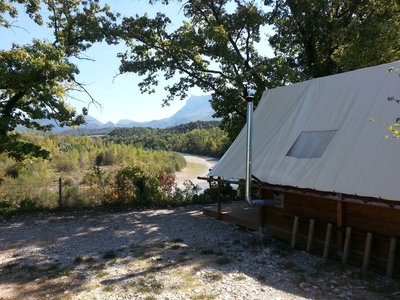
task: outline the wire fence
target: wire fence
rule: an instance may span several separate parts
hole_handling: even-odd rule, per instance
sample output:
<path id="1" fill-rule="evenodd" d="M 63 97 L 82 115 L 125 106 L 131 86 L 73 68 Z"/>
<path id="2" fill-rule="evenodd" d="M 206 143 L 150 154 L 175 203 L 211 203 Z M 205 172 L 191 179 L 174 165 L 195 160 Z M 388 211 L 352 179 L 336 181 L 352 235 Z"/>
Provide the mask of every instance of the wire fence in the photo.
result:
<path id="1" fill-rule="evenodd" d="M 200 188 L 192 183 L 185 185 L 183 189 L 177 188 L 169 190 L 155 179 L 151 177 L 146 179 L 139 177 L 137 179 L 128 177 L 118 182 L 111 180 L 107 177 L 97 177 L 93 179 L 75 179 L 70 177 L 62 178 L 43 178 L 37 177 L 22 176 L 15 178 L 0 178 L 0 213 L 11 212 L 16 210 L 31 211 L 45 209 L 57 209 L 72 208 L 77 209 L 89 207 L 112 206 L 128 205 L 138 207 L 149 207 L 195 203 L 208 203 L 214 199 L 213 195 L 213 191 L 206 193 L 200 193 Z"/>
<path id="2" fill-rule="evenodd" d="M 60 179 L 32 179 L 24 178 L 26 179 L 10 180 L 4 180 L 0 185 L 0 202 L 4 205 L 12 207 L 27 206 L 38 206 L 42 207 L 55 208 L 60 205 L 59 198 Z"/>
<path id="3" fill-rule="evenodd" d="M 83 193 L 87 192 L 87 189 L 83 188 L 78 185 L 67 182 L 61 178 L 51 178 L 47 179 L 33 178 L 19 178 L 12 180 L 4 180 L 0 185 L 0 206 L 20 208 L 23 207 L 30 208 L 28 207 L 57 208 L 61 208 L 67 206 L 71 206 L 80 199 L 83 199 Z M 70 200 L 75 197 L 77 199 Z"/>

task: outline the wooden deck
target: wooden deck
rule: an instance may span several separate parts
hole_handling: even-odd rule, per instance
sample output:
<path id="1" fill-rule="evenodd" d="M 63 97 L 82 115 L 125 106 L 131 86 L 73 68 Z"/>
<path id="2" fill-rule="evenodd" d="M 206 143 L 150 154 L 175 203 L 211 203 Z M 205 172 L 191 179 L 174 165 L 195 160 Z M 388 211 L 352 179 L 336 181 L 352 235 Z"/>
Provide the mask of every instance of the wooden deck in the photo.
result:
<path id="1" fill-rule="evenodd" d="M 221 220 L 254 230 L 258 230 L 260 222 L 259 221 L 260 216 L 259 213 L 259 208 L 250 206 L 245 202 L 239 201 L 241 202 L 221 203 L 221 215 L 218 214 L 217 204 L 204 208 L 203 214 L 211 217 L 218 218 Z"/>

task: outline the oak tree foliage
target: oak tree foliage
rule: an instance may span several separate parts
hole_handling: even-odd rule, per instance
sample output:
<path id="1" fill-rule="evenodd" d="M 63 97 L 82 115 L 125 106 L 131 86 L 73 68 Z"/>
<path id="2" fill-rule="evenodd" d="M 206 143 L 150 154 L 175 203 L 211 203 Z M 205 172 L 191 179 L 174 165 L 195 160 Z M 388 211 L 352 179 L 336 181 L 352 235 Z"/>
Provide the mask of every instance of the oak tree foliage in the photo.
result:
<path id="1" fill-rule="evenodd" d="M 140 85 L 142 92 L 152 93 L 159 82 L 160 71 L 170 83 L 164 88 L 170 93 L 164 100 L 166 104 L 176 97 L 184 98 L 190 88 L 196 86 L 207 92 L 212 94 L 212 106 L 216 112 L 215 116 L 222 118 L 222 125 L 233 139 L 245 123 L 245 98 L 249 90 L 255 93 L 256 105 L 264 89 L 312 78 L 334 74 L 359 68 L 392 61 L 400 58 L 398 43 L 400 36 L 399 26 L 400 18 L 400 6 L 397 0 L 331 0 L 327 1 L 313 0 L 267 0 L 263 1 L 247 0 L 191 0 L 180 2 L 186 19 L 179 28 L 171 29 L 171 20 L 161 12 L 153 19 L 146 15 L 124 18 L 121 28 L 121 36 L 129 48 L 127 52 L 121 55 L 120 73 L 133 72 L 144 77 Z M 264 42 L 269 41 L 276 57 L 269 58 L 259 51 L 257 45 L 260 41 Z M 269 38 L 262 32 L 266 25 L 272 27 Z"/>
<path id="2" fill-rule="evenodd" d="M 306 79 L 319 77 L 389 62 L 400 59 L 400 49 L 399 45 L 400 35 L 400 2 L 396 0 L 331 0 L 327 1 L 309 0 L 266 0 L 265 4 L 270 5 L 269 22 L 276 33 L 268 40 L 274 50 L 276 55 L 280 56 L 288 63 L 296 67 L 297 71 Z"/>
<path id="3" fill-rule="evenodd" d="M 79 72 L 78 67 L 72 62 L 72 58 L 81 58 L 82 52 L 89 48 L 93 43 L 103 41 L 112 42 L 112 32 L 116 20 L 109 7 L 100 5 L 98 0 L 77 1 L 49 0 L 12 0 L 8 1 L 0 0 L 0 26 L 12 29 L 14 20 L 18 17 L 18 13 L 27 13 L 36 24 L 48 26 L 53 32 L 52 41 L 35 39 L 28 45 L 13 44 L 11 49 L 0 49 L 0 153 L 5 153 L 14 158 L 20 160 L 28 156 L 48 157 L 49 152 L 30 142 L 22 139 L 14 130 L 18 126 L 45 131 L 51 129 L 52 125 L 43 125 L 39 122 L 42 118 L 55 120 L 60 126 L 84 124 L 84 115 L 88 112 L 84 109 L 80 114 L 67 103 L 68 93 L 73 90 L 87 92 L 83 84 L 76 81 L 75 77 Z M 48 17 L 44 21 L 43 10 L 47 10 Z M 23 5 L 24 9 L 17 9 L 16 3 Z"/>
<path id="4" fill-rule="evenodd" d="M 181 26 L 173 30 L 169 29 L 171 21 L 165 14 L 159 13 L 152 19 L 148 15 L 124 18 L 121 27 L 121 36 L 125 41 L 129 49 L 126 53 L 120 55 L 121 60 L 120 73 L 133 72 L 145 77 L 140 84 L 141 92 L 155 93 L 154 86 L 159 84 L 160 71 L 166 80 L 171 83 L 164 88 L 170 93 L 164 101 L 165 105 L 175 98 L 185 98 L 190 88 L 199 87 L 203 92 L 212 94 L 212 106 L 216 112 L 215 117 L 222 118 L 222 125 L 234 137 L 241 128 L 245 120 L 245 114 L 246 104 L 244 100 L 250 90 L 255 93 L 256 104 L 265 89 L 285 83 L 279 75 L 280 70 L 279 64 L 271 62 L 279 59 L 264 57 L 257 48 L 257 44 L 262 40 L 261 29 L 267 24 L 267 16 L 262 7 L 254 1 L 201 0 L 182 2 L 182 10 L 186 19 Z"/>

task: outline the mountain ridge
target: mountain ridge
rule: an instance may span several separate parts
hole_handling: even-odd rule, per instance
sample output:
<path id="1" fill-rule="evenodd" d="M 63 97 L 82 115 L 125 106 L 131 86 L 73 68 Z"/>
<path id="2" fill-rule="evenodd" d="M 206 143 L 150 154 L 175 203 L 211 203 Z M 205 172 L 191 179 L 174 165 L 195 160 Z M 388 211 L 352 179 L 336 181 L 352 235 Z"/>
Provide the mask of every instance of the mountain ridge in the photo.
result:
<path id="1" fill-rule="evenodd" d="M 85 117 L 86 124 L 84 124 L 76 128 L 64 127 L 59 127 L 54 120 L 40 120 L 39 123 L 44 124 L 53 124 L 52 132 L 56 133 L 77 134 L 83 134 L 89 132 L 95 132 L 102 129 L 110 131 L 115 128 L 128 127 L 140 127 L 163 128 L 171 127 L 182 124 L 199 121 L 217 121 L 218 119 L 213 118 L 214 110 L 212 109 L 210 101 L 211 97 L 210 95 L 203 95 L 201 96 L 192 96 L 188 98 L 186 103 L 183 107 L 170 117 L 148 121 L 141 122 L 128 119 L 122 119 L 115 123 L 110 121 L 103 123 L 89 115 Z M 23 131 L 27 129 L 19 126 L 17 129 Z"/>

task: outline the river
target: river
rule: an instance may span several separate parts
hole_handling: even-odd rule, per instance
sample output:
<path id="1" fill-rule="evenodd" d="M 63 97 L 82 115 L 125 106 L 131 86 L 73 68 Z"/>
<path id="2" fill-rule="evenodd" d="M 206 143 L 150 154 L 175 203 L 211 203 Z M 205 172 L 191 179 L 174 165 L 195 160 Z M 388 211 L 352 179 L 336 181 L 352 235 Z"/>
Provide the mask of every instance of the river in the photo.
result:
<path id="1" fill-rule="evenodd" d="M 187 163 L 186 167 L 180 171 L 175 173 L 177 185 L 179 188 L 183 188 L 183 183 L 188 180 L 192 181 L 195 185 L 199 185 L 203 189 L 209 187 L 207 181 L 197 179 L 198 176 L 204 176 L 208 173 L 209 169 L 214 167 L 218 160 L 213 158 L 202 156 L 180 153 L 185 159 Z"/>

